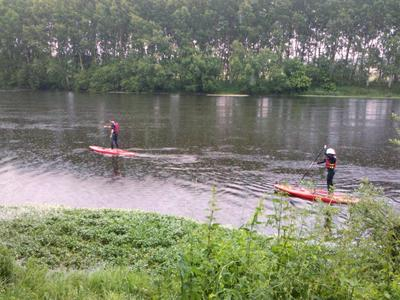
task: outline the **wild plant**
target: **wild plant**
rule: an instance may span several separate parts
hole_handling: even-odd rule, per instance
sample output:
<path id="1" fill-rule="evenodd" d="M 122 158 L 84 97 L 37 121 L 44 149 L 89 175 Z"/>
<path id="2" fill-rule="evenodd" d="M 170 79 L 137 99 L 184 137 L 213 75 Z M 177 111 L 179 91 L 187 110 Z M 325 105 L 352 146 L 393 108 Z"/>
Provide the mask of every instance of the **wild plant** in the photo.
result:
<path id="1" fill-rule="evenodd" d="M 357 259 L 367 266 L 372 269 L 368 273 L 381 281 L 385 290 L 390 291 L 392 282 L 394 277 L 399 274 L 400 266 L 400 258 L 399 254 L 400 248 L 400 219 L 399 215 L 383 198 L 383 193 L 381 189 L 375 187 L 367 180 L 363 180 L 358 191 L 360 195 L 361 199 L 360 203 L 351 207 L 349 217 L 347 224 L 347 230 L 343 230 L 343 239 L 346 243 L 343 246 L 347 248 L 342 250 L 349 255 L 353 253 L 357 253 Z"/>
<path id="2" fill-rule="evenodd" d="M 214 253 L 215 231 L 219 226 L 216 222 L 216 212 L 219 210 L 217 204 L 217 192 L 215 186 L 213 186 L 210 200 L 207 209 L 208 215 L 206 216 L 207 222 L 206 227 L 202 226 L 197 230 L 193 231 L 188 240 L 188 245 L 179 256 L 178 265 L 178 269 L 181 286 L 181 294 L 184 299 L 197 298 L 201 295 L 210 295 L 217 285 L 215 282 L 218 275 L 218 265 L 215 261 Z M 203 241 L 203 237 L 205 237 L 205 244 Z"/>
<path id="3" fill-rule="evenodd" d="M 2 288 L 3 284 L 7 284 L 13 281 L 15 274 L 15 264 L 10 252 L 7 248 L 3 247 L 0 247 L 0 293 Z"/>
<path id="4" fill-rule="evenodd" d="M 253 235 L 255 234 L 257 227 L 258 226 L 263 224 L 265 223 L 259 219 L 263 216 L 264 208 L 264 200 L 265 199 L 261 198 L 254 212 L 249 221 L 243 228 L 247 231 L 246 255 L 246 264 L 250 266 L 251 262 L 251 251 L 253 239 Z"/>
<path id="5" fill-rule="evenodd" d="M 296 228 L 294 227 L 296 219 L 294 215 L 296 213 L 289 201 L 284 198 L 284 194 L 278 192 L 278 197 L 274 197 L 272 200 L 273 205 L 273 209 L 272 213 L 265 215 L 266 219 L 265 225 L 269 227 L 275 233 L 276 243 L 278 244 L 282 243 L 284 244 L 287 239 L 292 237 Z"/>
<path id="6" fill-rule="evenodd" d="M 17 267 L 10 256 L 4 255 L 0 249 L 0 299 L 28 299 L 32 298 L 73 299 L 137 298 L 227 299 L 400 299 L 400 225 L 399 214 L 382 198 L 381 191 L 366 181 L 359 188 L 360 203 L 347 207 L 313 202 L 304 209 L 292 205 L 285 197 L 273 195 L 274 212 L 266 214 L 264 209 L 265 199 L 260 200 L 253 214 L 245 226 L 246 230 L 231 230 L 218 225 L 216 218 L 218 207 L 215 187 L 212 191 L 206 224 L 198 224 L 152 214 L 144 214 L 109 211 L 65 210 L 10 220 L 0 220 L 0 233 L 3 245 L 11 245 L 23 265 Z M 56 270 L 53 266 L 79 268 L 81 272 Z M 327 210 L 332 218 L 330 230 L 325 229 Z M 103 263 L 100 268 L 88 269 L 88 266 L 98 266 L 98 261 Z M 41 259 L 33 263 L 29 256 Z M 3 278 L 14 278 L 8 284 Z M 43 263 L 51 269 L 42 268 Z M 260 233 L 267 232 L 267 237 Z"/>
<path id="7" fill-rule="evenodd" d="M 219 225 L 215 222 L 216 220 L 215 214 L 219 209 L 217 205 L 217 193 L 216 188 L 214 185 L 212 188 L 212 195 L 210 200 L 208 204 L 209 204 L 208 210 L 209 214 L 206 217 L 208 221 L 207 226 L 208 229 L 207 234 L 207 250 L 208 256 L 211 255 L 212 247 L 212 237 L 214 229 Z"/>

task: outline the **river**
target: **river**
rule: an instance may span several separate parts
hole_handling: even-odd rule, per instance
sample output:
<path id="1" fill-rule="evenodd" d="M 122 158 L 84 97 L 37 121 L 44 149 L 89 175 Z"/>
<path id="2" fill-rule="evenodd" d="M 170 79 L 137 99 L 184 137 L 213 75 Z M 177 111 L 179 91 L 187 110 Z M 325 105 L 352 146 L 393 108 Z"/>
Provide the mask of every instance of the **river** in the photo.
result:
<path id="1" fill-rule="evenodd" d="M 396 136 L 394 121 L 390 119 L 391 112 L 400 113 L 400 100 L 275 97 L 242 97 L 168 94 L 158 95 L 114 94 L 84 94 L 68 92 L 24 92 L 0 92 L 0 205 L 43 205 L 73 207 L 136 209 L 192 218 L 204 222 L 214 185 L 219 208 L 217 219 L 220 223 L 238 226 L 246 222 L 261 198 L 265 198 L 266 210 L 272 210 L 273 184 L 283 181 L 297 184 L 324 143 L 336 149 L 338 160 L 337 172 L 334 179 L 337 191 L 352 193 L 364 177 L 383 189 L 388 201 L 398 207 L 400 203 L 400 149 L 387 141 Z M 121 125 L 120 147 L 137 152 L 137 156 L 130 158 L 102 156 L 88 150 L 89 145 L 109 146 L 109 131 L 102 126 L 114 117 Z M 323 165 L 312 165 L 306 177 L 325 189 L 325 177 Z M 314 204 L 298 199 L 289 199 L 290 203 L 302 210 Z"/>

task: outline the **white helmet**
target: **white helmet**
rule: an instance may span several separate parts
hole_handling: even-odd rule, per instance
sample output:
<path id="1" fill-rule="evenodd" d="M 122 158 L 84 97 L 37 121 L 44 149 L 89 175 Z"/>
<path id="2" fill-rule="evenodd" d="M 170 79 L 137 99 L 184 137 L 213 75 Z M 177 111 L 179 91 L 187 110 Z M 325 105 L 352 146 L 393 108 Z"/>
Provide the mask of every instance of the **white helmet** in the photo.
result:
<path id="1" fill-rule="evenodd" d="M 329 148 L 326 150 L 326 154 L 329 155 L 336 155 L 336 153 L 334 149 L 333 148 Z"/>

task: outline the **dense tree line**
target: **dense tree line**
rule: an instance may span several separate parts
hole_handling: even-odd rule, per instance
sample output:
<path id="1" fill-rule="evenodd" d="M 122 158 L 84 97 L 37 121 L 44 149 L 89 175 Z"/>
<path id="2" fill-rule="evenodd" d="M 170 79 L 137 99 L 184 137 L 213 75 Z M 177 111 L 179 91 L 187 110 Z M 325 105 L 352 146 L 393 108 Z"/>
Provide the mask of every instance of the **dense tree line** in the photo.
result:
<path id="1" fill-rule="evenodd" d="M 0 0 L 0 88 L 68 89 L 110 91 L 176 91 L 207 92 L 231 88 L 245 92 L 260 93 L 274 93 L 305 90 L 313 85 L 329 90 L 344 84 L 367 86 L 373 73 L 376 83 L 390 87 L 399 81 L 400 67 L 400 0 Z"/>

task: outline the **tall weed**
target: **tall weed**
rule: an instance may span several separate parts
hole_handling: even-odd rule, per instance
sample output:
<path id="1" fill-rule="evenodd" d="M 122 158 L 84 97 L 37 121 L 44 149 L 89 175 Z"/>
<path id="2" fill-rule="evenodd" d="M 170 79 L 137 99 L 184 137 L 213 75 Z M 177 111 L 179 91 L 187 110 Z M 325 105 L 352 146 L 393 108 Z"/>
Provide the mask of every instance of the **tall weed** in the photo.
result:
<path id="1" fill-rule="evenodd" d="M 119 211 L 58 210 L 44 214 L 0 220 L 0 233 L 3 242 L 10 250 L 0 250 L 1 299 L 152 299 L 157 298 L 184 299 L 368 299 L 399 298 L 400 292 L 400 243 L 400 222 L 398 213 L 389 206 L 382 197 L 381 191 L 366 181 L 359 188 L 360 203 L 346 208 L 342 206 L 330 206 L 323 203 L 312 203 L 305 209 L 295 208 L 281 195 L 273 196 L 274 209 L 271 213 L 264 210 L 265 200 L 261 199 L 248 223 L 239 230 L 228 229 L 218 224 L 216 218 L 218 206 L 215 188 L 209 204 L 207 224 L 198 224 L 185 220 L 151 214 L 142 214 Z M 18 257 L 22 265 L 15 264 L 13 255 Z M 273 232 L 266 236 L 261 232 Z"/>

